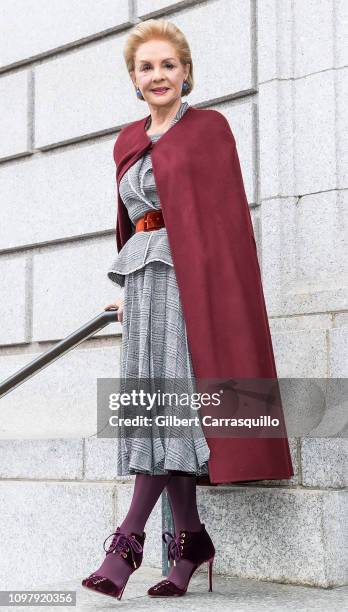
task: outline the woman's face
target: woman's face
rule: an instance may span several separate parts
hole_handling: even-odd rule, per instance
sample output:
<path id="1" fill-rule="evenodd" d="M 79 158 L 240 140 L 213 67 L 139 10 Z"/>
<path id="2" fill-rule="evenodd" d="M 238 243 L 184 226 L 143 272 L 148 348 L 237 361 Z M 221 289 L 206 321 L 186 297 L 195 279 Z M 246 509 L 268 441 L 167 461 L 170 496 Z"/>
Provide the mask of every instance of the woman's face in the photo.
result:
<path id="1" fill-rule="evenodd" d="M 171 106 L 175 99 L 181 98 L 183 81 L 186 79 L 189 73 L 189 65 L 183 66 L 180 61 L 175 48 L 171 43 L 165 40 L 158 39 L 154 39 L 141 44 L 138 48 L 135 55 L 135 71 L 131 74 L 134 85 L 139 88 L 146 102 L 151 106 Z M 154 88 L 167 88 L 166 93 L 156 94 L 153 90 Z"/>

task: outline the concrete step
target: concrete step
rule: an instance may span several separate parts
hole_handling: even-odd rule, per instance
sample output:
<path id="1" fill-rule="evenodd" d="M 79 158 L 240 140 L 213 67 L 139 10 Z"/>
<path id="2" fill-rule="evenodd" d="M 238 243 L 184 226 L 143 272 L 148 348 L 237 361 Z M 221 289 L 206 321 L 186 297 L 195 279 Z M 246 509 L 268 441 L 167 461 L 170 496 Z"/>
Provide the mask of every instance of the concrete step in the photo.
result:
<path id="1" fill-rule="evenodd" d="M 30 588 L 35 584 L 64 581 L 72 576 L 88 575 L 104 559 L 103 542 L 124 519 L 129 509 L 134 489 L 134 477 L 116 477 L 115 472 L 115 441 L 111 439 L 52 439 L 48 440 L 0 440 L 0 502 L 1 512 L 0 533 L 0 578 L 0 588 Z M 304 479 L 304 463 L 290 482 L 260 482 L 211 487 L 197 487 L 197 499 L 200 518 L 206 525 L 216 548 L 215 573 L 251 580 L 273 581 L 280 583 L 323 588 L 340 587 L 348 584 L 348 510 L 346 481 L 343 476 L 347 455 L 346 439 L 343 445 L 309 445 L 308 464 L 312 458 L 314 480 L 310 478 Z M 159 498 L 145 526 L 147 536 L 143 564 L 162 571 L 162 523 L 161 500 Z M 337 462 L 342 479 L 335 480 L 335 488 L 325 476 L 335 472 Z M 314 459 L 318 450 L 323 458 L 322 464 Z M 293 457 L 297 456 L 297 445 L 292 445 Z"/>
<path id="2" fill-rule="evenodd" d="M 81 586 L 82 577 L 55 584 L 40 585 L 37 589 L 41 591 L 49 590 L 76 591 L 76 607 L 45 607 L 44 610 L 71 612 L 75 610 L 79 612 L 95 610 L 112 610 L 121 607 L 130 611 L 163 609 L 177 611 L 182 609 L 200 612 L 208 608 L 211 612 L 225 612 L 230 610 L 234 612 L 259 612 L 263 610 L 270 612 L 294 611 L 299 612 L 342 612 L 347 609 L 348 593 L 348 586 L 338 587 L 331 589 L 281 584 L 272 582 L 237 578 L 213 574 L 213 592 L 208 591 L 207 572 L 200 571 L 192 577 L 188 590 L 184 598 L 161 598 L 157 600 L 148 596 L 146 592 L 149 587 L 165 577 L 161 575 L 160 570 L 142 566 L 131 575 L 124 591 L 121 601 L 107 596 L 89 591 Z M 38 612 L 38 607 L 11 607 L 7 609 L 17 612 Z"/>

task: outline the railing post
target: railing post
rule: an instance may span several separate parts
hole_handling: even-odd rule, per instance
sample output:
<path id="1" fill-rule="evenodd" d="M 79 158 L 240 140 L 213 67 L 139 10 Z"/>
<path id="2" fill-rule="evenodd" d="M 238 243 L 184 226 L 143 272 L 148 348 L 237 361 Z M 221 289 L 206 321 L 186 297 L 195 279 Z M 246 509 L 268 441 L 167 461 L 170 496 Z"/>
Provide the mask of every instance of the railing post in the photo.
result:
<path id="1" fill-rule="evenodd" d="M 174 534 L 174 525 L 172 513 L 170 504 L 166 488 L 162 492 L 161 496 L 162 502 L 162 533 L 165 531 L 169 531 Z M 168 576 L 170 568 L 169 566 L 167 554 L 168 549 L 168 545 L 162 540 L 162 575 Z"/>

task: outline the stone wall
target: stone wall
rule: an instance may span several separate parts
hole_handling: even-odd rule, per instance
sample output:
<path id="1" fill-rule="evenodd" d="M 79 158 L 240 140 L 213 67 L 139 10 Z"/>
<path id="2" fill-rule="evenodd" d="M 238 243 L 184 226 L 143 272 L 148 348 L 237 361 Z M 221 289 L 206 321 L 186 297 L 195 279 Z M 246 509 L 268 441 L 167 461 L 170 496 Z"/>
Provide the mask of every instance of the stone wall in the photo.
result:
<path id="1" fill-rule="evenodd" d="M 255 232 L 279 377 L 343 378 L 347 376 L 347 263 L 346 250 L 347 148 L 343 101 L 347 90 L 347 48 L 343 37 L 348 4 L 343 0 L 262 0 L 154 1 L 100 0 L 3 1 L 1 6 L 0 69 L 0 272 L 1 276 L 0 327 L 0 381 L 103 310 L 104 305 L 121 294 L 105 274 L 115 255 L 116 188 L 113 147 L 119 128 L 148 114 L 148 106 L 137 99 L 122 58 L 122 46 L 132 25 L 147 18 L 165 16 L 182 28 L 190 43 L 194 64 L 195 88 L 187 99 L 192 106 L 217 109 L 227 117 L 236 139 Z M 116 478 L 114 441 L 95 437 L 97 377 L 118 376 L 122 327 L 119 323 L 109 326 L 0 400 L 0 536 L 3 544 L 0 559 L 1 587 L 6 590 L 87 575 L 101 559 L 103 540 L 126 513 L 132 490 L 132 478 Z M 198 489 L 201 518 L 211 530 L 217 547 L 216 571 L 231 575 L 329 587 L 347 583 L 347 445 L 345 439 L 290 439 L 296 473 L 292 480 Z M 161 568 L 160 501 L 145 528 L 149 534 L 143 562 Z"/>

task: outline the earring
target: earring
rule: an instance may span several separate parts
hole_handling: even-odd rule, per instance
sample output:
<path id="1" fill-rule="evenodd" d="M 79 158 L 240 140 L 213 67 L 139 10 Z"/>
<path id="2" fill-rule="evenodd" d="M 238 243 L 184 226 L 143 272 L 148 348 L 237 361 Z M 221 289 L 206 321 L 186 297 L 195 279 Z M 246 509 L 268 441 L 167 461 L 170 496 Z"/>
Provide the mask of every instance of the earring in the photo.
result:
<path id="1" fill-rule="evenodd" d="M 182 89 L 182 93 L 186 93 L 189 88 L 189 84 L 186 80 L 183 82 Z"/>
<path id="2" fill-rule="evenodd" d="M 136 94 L 138 98 L 144 100 L 144 99 L 140 90 L 137 86 L 136 89 Z"/>

